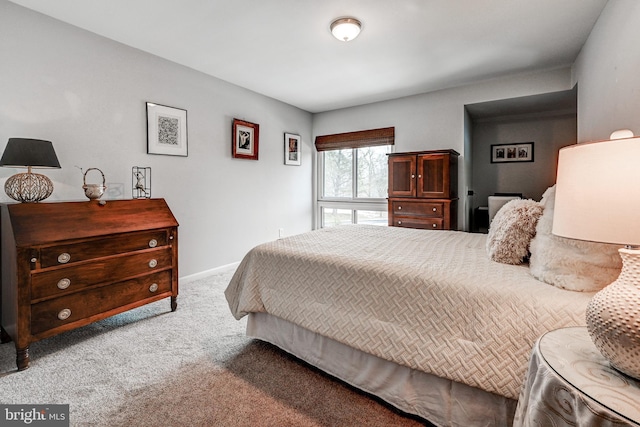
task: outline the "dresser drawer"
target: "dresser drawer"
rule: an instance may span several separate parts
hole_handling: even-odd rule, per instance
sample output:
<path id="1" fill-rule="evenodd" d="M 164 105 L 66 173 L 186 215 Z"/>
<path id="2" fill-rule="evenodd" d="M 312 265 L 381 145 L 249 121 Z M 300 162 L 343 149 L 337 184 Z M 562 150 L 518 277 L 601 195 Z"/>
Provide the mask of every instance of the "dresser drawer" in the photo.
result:
<path id="1" fill-rule="evenodd" d="M 80 290 L 99 283 L 120 281 L 126 278 L 148 273 L 158 270 L 172 267 L 171 248 L 166 246 L 158 249 L 85 261 L 81 263 L 72 264 L 32 273 L 31 288 L 31 301 L 38 300 Z"/>
<path id="2" fill-rule="evenodd" d="M 167 292 L 171 292 L 171 271 L 167 270 L 142 277 L 117 283 L 111 285 L 90 289 L 31 305 L 31 333 L 34 335 L 111 310 Z"/>
<path id="3" fill-rule="evenodd" d="M 417 218 L 413 217 L 393 216 L 393 226 L 421 229 L 427 229 L 440 230 L 444 229 L 444 222 L 443 218 Z"/>
<path id="4" fill-rule="evenodd" d="M 40 250 L 40 267 L 44 268 L 72 263 L 101 257 L 144 249 L 166 246 L 168 241 L 169 230 L 154 230 L 141 232 L 124 234 L 105 238 L 98 238 L 83 242 L 43 247 Z"/>
<path id="5" fill-rule="evenodd" d="M 434 217 L 442 217 L 444 214 L 444 203 L 440 202 L 427 202 L 407 200 L 406 201 L 394 200 L 392 203 L 393 214 L 400 215 Z"/>

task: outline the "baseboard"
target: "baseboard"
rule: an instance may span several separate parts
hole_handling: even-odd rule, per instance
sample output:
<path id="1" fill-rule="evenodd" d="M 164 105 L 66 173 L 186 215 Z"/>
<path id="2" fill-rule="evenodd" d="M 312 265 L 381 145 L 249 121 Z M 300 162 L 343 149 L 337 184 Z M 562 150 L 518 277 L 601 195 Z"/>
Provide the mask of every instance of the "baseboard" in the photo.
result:
<path id="1" fill-rule="evenodd" d="M 190 275 L 179 278 L 179 283 L 183 284 L 187 283 L 207 277 L 211 275 L 225 272 L 238 268 L 239 262 L 229 264 L 225 265 L 214 268 Z"/>

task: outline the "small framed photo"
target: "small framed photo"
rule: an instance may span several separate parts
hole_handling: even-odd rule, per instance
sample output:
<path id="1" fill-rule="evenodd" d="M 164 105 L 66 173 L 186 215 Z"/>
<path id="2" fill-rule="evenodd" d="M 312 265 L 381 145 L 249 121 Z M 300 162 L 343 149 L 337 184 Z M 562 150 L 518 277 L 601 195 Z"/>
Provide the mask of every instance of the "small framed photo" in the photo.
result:
<path id="1" fill-rule="evenodd" d="M 301 147 L 301 138 L 299 135 L 288 133 L 284 133 L 284 161 L 285 165 L 301 165 L 300 149 Z"/>
<path id="2" fill-rule="evenodd" d="M 525 142 L 527 143 L 497 144 L 491 145 L 491 163 L 525 162 L 534 162 L 534 142 Z"/>
<path id="3" fill-rule="evenodd" d="M 155 154 L 179 156 L 188 156 L 187 117 L 187 111 L 182 109 L 146 102 L 147 120 L 147 154 Z"/>
<path id="4" fill-rule="evenodd" d="M 232 146 L 232 157 L 253 160 L 258 160 L 259 142 L 259 126 L 260 125 L 233 118 L 233 128 L 232 133 L 233 137 Z"/>

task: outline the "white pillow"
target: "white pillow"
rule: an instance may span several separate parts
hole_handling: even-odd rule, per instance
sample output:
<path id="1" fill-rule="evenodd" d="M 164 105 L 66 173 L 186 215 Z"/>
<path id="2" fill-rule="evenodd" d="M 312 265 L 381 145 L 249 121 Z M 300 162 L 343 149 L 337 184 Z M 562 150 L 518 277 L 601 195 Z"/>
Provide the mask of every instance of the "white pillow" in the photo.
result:
<path id="1" fill-rule="evenodd" d="M 618 250 L 622 246 L 571 239 L 556 236 L 551 233 L 553 222 L 553 216 L 555 201 L 555 186 L 551 186 L 544 194 L 541 201 L 544 211 L 538 222 L 535 238 L 531 242 L 530 272 L 536 279 L 567 290 L 590 292 L 600 290 L 615 280 L 621 271 L 622 263 Z"/>
<path id="2" fill-rule="evenodd" d="M 498 210 L 490 225 L 486 246 L 489 257 L 494 261 L 509 264 L 521 264 L 529 254 L 529 244 L 535 233 L 537 222 L 543 211 L 542 205 L 538 202 L 531 200 L 515 199 L 508 202 Z"/>

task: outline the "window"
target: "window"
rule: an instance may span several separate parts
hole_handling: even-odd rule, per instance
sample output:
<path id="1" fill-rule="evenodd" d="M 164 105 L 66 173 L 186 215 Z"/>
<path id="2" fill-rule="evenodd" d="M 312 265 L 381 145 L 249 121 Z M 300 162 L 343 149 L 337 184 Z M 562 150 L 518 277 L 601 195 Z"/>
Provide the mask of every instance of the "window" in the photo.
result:
<path id="1" fill-rule="evenodd" d="M 387 155 L 391 150 L 393 142 L 393 128 L 386 128 L 391 130 L 391 138 L 381 139 L 379 130 L 350 133 L 316 138 L 316 145 L 318 152 L 318 227 L 328 227 L 349 223 L 384 225 L 388 225 L 387 211 L 388 161 Z M 375 132 L 376 138 L 367 140 L 361 138 L 354 141 L 354 135 L 359 136 L 368 132 Z M 347 143 L 341 144 L 338 137 L 349 135 Z M 327 138 L 330 142 L 323 146 L 323 138 Z"/>

